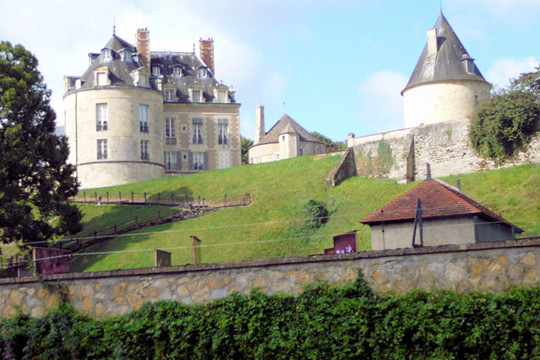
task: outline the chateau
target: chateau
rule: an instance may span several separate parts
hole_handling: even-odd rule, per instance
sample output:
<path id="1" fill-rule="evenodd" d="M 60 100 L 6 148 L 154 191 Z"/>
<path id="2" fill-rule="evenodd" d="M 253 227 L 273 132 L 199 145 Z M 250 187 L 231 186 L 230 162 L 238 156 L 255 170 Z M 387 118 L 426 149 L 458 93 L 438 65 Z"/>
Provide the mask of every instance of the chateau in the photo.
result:
<path id="1" fill-rule="evenodd" d="M 481 103 L 489 99 L 491 85 L 486 81 L 441 11 L 433 29 L 427 30 L 427 41 L 408 83 L 403 91 L 405 129 L 359 137 L 349 134 L 346 145 L 354 150 L 357 172 L 359 176 L 387 177 L 394 178 L 401 182 L 413 181 L 426 177 L 425 164 L 430 162 L 432 173 L 435 177 L 490 169 L 497 167 L 495 163 L 477 156 L 470 145 L 468 136 L 470 120 Z M 538 136 L 523 154 L 513 163 L 540 163 L 540 141 Z"/>
<path id="2" fill-rule="evenodd" d="M 89 68 L 79 77 L 66 76 L 64 102 L 66 134 L 70 145 L 70 162 L 76 166 L 78 179 L 84 189 L 122 184 L 152 179 L 170 175 L 184 175 L 210 169 L 219 169 L 241 165 L 239 115 L 240 104 L 236 102 L 233 89 L 216 80 L 214 65 L 214 43 L 212 39 L 200 40 L 200 57 L 193 52 L 154 52 L 150 50 L 150 32 L 145 29 L 139 29 L 136 34 L 136 44 L 132 45 L 114 34 L 99 53 L 89 53 Z"/>

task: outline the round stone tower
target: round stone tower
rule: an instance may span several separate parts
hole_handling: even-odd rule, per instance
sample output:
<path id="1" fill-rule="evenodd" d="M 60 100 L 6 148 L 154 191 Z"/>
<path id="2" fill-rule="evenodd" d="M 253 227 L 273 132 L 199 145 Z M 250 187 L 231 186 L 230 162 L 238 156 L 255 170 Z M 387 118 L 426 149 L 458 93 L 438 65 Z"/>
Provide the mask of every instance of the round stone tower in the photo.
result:
<path id="1" fill-rule="evenodd" d="M 77 166 L 77 175 L 82 188 L 90 188 L 122 184 L 157 178 L 164 175 L 162 130 L 163 96 L 161 92 L 152 88 L 149 79 L 149 67 L 145 57 L 131 44 L 114 35 L 100 53 L 90 54 L 90 66 L 80 78 L 66 77 L 66 93 L 64 97 L 64 104 L 66 124 L 66 134 L 70 143 L 70 162 Z"/>
<path id="2" fill-rule="evenodd" d="M 410 127 L 447 121 L 470 118 L 476 111 L 479 104 L 489 98 L 491 86 L 484 78 L 444 16 L 441 12 L 434 28 L 427 31 L 427 42 L 408 83 L 403 91 L 405 127 Z"/>

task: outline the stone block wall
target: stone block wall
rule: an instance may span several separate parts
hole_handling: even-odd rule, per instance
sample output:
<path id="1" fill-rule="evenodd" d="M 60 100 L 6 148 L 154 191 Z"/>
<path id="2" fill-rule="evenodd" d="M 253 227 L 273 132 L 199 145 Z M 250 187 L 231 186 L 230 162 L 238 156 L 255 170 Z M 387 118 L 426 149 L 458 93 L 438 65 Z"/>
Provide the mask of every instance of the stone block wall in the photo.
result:
<path id="1" fill-rule="evenodd" d="M 529 285 L 540 285 L 540 238 L 504 242 L 374 251 L 334 255 L 317 255 L 306 257 L 271 259 L 222 264 L 208 264 L 85 273 L 77 273 L 18 278 L 0 279 L 0 317 L 6 318 L 14 315 L 18 309 L 37 317 L 43 315 L 46 310 L 57 307 L 62 292 L 66 293 L 70 302 L 80 311 L 99 318 L 123 314 L 139 308 L 146 302 L 165 300 L 181 301 L 188 304 L 209 301 L 225 297 L 233 292 L 245 294 L 254 288 L 269 294 L 282 293 L 293 294 L 301 292 L 306 285 L 323 281 L 332 284 L 339 284 L 354 281 L 360 271 L 367 281 L 376 291 L 399 293 L 419 288 L 432 289 L 451 289 L 459 291 L 473 290 L 499 292 L 510 286 Z"/>
<path id="2" fill-rule="evenodd" d="M 405 182 L 407 178 L 408 161 L 413 163 L 408 166 L 413 169 L 414 180 L 423 180 L 426 176 L 426 163 L 430 163 L 432 175 L 436 177 L 487 170 L 531 163 L 540 165 L 540 136 L 536 136 L 525 152 L 520 153 L 516 160 L 508 162 L 502 166 L 497 166 L 494 162 L 478 157 L 469 144 L 468 135 L 469 119 L 461 119 L 420 126 L 362 137 L 350 136 L 347 141 L 348 147 L 352 147 L 355 153 L 358 175 L 373 177 L 387 177 L 396 179 L 400 182 Z M 410 153 L 412 149 L 412 157 Z"/>

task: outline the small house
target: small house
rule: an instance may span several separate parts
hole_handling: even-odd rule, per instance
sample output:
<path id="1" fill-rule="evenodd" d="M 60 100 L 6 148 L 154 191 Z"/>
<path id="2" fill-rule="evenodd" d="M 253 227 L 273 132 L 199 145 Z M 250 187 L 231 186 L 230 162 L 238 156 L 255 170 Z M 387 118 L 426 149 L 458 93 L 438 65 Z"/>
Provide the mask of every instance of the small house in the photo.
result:
<path id="1" fill-rule="evenodd" d="M 435 246 L 453 244 L 464 244 L 515 239 L 515 234 L 524 231 L 503 218 L 465 195 L 455 188 L 431 177 L 428 170 L 428 178 L 424 181 L 361 220 L 360 223 L 370 226 L 372 250 L 378 250 L 402 248 L 417 246 Z"/>

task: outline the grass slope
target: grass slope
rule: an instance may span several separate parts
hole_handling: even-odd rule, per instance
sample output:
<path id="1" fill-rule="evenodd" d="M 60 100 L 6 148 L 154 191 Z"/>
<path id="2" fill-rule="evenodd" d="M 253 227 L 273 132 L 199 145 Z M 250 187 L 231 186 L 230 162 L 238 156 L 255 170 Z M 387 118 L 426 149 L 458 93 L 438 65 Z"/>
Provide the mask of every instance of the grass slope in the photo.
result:
<path id="1" fill-rule="evenodd" d="M 202 262 L 225 262 L 261 258 L 308 255 L 323 252 L 325 248 L 332 247 L 332 235 L 358 229 L 358 246 L 360 250 L 370 250 L 369 228 L 358 223 L 360 219 L 416 184 L 400 185 L 388 179 L 351 178 L 334 189 L 323 184 L 324 177 L 338 160 L 337 155 L 320 159 L 308 156 L 267 164 L 244 166 L 223 170 L 209 171 L 183 177 L 165 178 L 107 189 L 112 192 L 172 192 L 204 195 L 208 197 L 220 197 L 224 194 L 238 194 L 249 192 L 253 201 L 251 205 L 244 207 L 228 208 L 197 219 L 143 229 L 90 248 L 83 254 L 76 256 L 72 264 L 73 271 L 94 271 L 127 268 L 148 267 L 153 265 L 153 249 L 161 249 L 171 252 L 173 265 L 191 263 L 190 235 L 196 236 L 203 241 Z M 521 166 L 508 169 L 459 176 L 464 193 L 528 231 L 523 236 L 540 235 L 539 214 L 540 166 Z M 323 200 L 332 212 L 330 221 L 317 230 L 307 229 L 302 205 L 310 199 Z M 134 208 L 127 206 L 115 206 L 113 211 L 108 211 L 106 206 L 99 207 L 85 204 L 87 226 L 95 226 L 95 219 L 107 219 L 113 221 L 114 216 L 135 212 Z M 456 176 L 442 178 L 451 185 L 455 185 Z"/>

